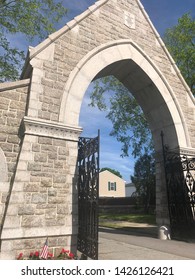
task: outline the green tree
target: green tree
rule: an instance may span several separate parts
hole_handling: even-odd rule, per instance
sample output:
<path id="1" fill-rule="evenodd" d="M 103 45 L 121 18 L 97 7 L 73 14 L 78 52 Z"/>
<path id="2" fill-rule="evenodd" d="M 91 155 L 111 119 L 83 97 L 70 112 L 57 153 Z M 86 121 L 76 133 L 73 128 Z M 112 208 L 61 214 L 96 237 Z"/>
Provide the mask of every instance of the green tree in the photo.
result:
<path id="1" fill-rule="evenodd" d="M 29 43 L 33 39 L 41 40 L 54 31 L 54 26 L 61 18 L 65 16 L 67 9 L 63 6 L 62 1 L 50 0 L 19 0 L 0 0 L 0 81 L 7 81 L 14 80 L 18 79 L 19 74 L 21 70 L 24 58 L 24 52 L 17 48 L 13 46 L 10 41 L 10 37 L 15 34 L 23 34 L 29 41 Z"/>
<path id="2" fill-rule="evenodd" d="M 116 138 L 122 145 L 122 156 L 129 156 L 129 151 L 131 147 L 132 151 L 132 155 L 135 157 L 139 156 L 145 153 L 151 153 L 153 150 L 152 138 L 148 123 L 145 117 L 141 108 L 133 96 L 125 86 L 117 79 L 113 76 L 109 76 L 104 78 L 99 79 L 94 82 L 94 88 L 91 93 L 91 101 L 90 106 L 97 106 L 99 110 L 108 112 L 106 116 L 112 123 L 113 127 L 110 133 L 110 135 Z"/>
<path id="3" fill-rule="evenodd" d="M 150 155 L 146 154 L 142 156 L 136 161 L 134 168 L 134 174 L 135 175 L 131 176 L 131 180 L 134 184 L 136 188 L 136 193 L 138 197 L 139 201 L 139 204 L 144 205 L 145 212 L 148 213 L 149 211 L 150 206 L 155 204 L 155 167 L 154 158 Z"/>
<path id="4" fill-rule="evenodd" d="M 184 78 L 188 84 L 193 94 L 195 95 L 195 20 L 191 17 L 189 13 L 182 15 L 182 17 L 178 19 L 178 24 L 166 30 L 164 37 L 164 41 L 173 58 L 178 66 Z"/>
<path id="5" fill-rule="evenodd" d="M 101 168 L 100 171 L 101 172 L 105 171 L 106 170 L 107 170 L 119 177 L 122 178 L 122 176 L 119 171 L 106 167 L 105 168 Z"/>

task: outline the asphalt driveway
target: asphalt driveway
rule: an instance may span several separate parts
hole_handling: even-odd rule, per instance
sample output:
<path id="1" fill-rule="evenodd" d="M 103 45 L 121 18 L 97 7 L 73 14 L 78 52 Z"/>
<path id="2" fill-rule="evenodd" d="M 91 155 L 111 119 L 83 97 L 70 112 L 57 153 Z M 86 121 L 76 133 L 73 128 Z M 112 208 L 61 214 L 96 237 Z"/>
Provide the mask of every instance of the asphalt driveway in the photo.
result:
<path id="1" fill-rule="evenodd" d="M 136 224 L 134 225 L 121 227 L 121 229 L 102 228 L 100 227 L 99 231 L 99 259 L 102 260 L 144 260 L 195 260 L 195 242 L 188 242 L 172 240 L 162 240 L 158 239 L 158 229 L 154 226 L 150 226 L 142 224 Z"/>

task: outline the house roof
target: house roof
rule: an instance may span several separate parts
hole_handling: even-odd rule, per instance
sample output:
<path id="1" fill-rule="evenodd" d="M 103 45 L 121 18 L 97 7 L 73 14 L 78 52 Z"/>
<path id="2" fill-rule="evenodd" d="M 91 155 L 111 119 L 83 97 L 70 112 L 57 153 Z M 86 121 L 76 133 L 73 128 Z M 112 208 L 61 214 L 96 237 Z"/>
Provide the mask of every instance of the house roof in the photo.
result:
<path id="1" fill-rule="evenodd" d="M 116 175 L 108 170 L 103 170 L 105 171 L 101 171 L 100 174 L 102 173 L 106 173 L 104 174 L 108 173 L 106 174 L 113 177 L 117 177 L 115 178 L 120 179 L 124 182 L 124 179 Z"/>

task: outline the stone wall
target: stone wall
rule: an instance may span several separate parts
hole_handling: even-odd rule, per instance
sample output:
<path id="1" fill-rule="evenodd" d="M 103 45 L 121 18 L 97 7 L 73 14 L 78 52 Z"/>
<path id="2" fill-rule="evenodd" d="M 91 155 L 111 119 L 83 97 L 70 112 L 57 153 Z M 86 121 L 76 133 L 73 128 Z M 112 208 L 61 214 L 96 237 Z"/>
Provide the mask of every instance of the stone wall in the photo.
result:
<path id="1" fill-rule="evenodd" d="M 56 254 L 63 247 L 75 251 L 76 247 L 77 221 L 76 167 L 77 155 L 77 142 L 81 129 L 76 129 L 50 122 L 38 121 L 36 123 L 26 116 L 28 111 L 26 108 L 28 104 L 29 80 L 25 80 L 14 83 L 2 85 L 0 93 L 1 125 L 0 139 L 1 157 L 0 208 L 1 225 L 0 229 L 1 243 L 1 259 L 14 259 L 21 251 L 28 255 L 29 250 L 40 250 L 44 243 L 45 238 L 49 236 L 49 243 L 50 251 Z"/>
<path id="2" fill-rule="evenodd" d="M 19 129 L 23 118 L 25 114 L 27 103 L 27 96 L 28 96 L 30 80 L 25 80 L 17 82 L 9 83 L 0 85 L 0 146 L 4 153 L 6 158 L 8 170 L 8 174 L 9 182 L 15 171 L 18 154 L 20 149 L 21 137 Z"/>
<path id="3" fill-rule="evenodd" d="M 0 87 L 0 147 L 1 151 L 0 166 L 0 170 L 2 167 L 2 171 L 0 174 L 0 225 L 2 225 L 2 219 L 4 218 L 5 204 L 14 179 L 14 177 L 19 155 L 22 135 L 20 133 L 20 127 L 23 116 L 24 117 L 26 109 L 26 103 L 28 95 L 29 89 L 30 80 L 28 79 L 22 81 L 10 83 L 1 84 Z M 0 232 L 1 235 L 1 229 Z"/>
<path id="4" fill-rule="evenodd" d="M 27 249 L 35 250 L 35 248 L 41 250 L 39 246 L 44 238 L 49 237 L 49 246 L 56 255 L 62 246 L 75 251 L 76 246 L 77 222 L 76 176 L 77 146 L 77 141 L 69 141 L 55 137 L 55 132 L 53 137 L 40 136 L 28 134 L 28 129 L 32 132 L 32 127 L 27 129 L 27 120 L 24 118 L 25 135 L 23 141 L 19 157 L 14 180 L 3 226 L 3 230 L 1 238 L 1 258 L 15 258 L 18 252 L 22 250 L 27 253 Z M 7 256 L 7 247 L 11 251 Z M 43 123 L 41 128 L 44 132 Z"/>

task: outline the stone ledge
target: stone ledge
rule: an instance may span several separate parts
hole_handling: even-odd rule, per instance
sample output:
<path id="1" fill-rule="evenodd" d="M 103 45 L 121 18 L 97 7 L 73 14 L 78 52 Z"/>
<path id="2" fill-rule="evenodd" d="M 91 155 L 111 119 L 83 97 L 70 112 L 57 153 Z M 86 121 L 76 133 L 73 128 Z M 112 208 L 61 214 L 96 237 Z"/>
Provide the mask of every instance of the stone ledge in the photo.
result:
<path id="1" fill-rule="evenodd" d="M 191 148 L 183 147 L 179 147 L 179 151 L 182 155 L 183 154 L 190 156 L 195 156 L 195 149 L 190 147 Z"/>
<path id="2" fill-rule="evenodd" d="M 19 88 L 30 85 L 30 79 L 25 79 L 23 80 L 11 82 L 7 82 L 0 84 L 0 92 L 3 91 L 14 89 Z"/>
<path id="3" fill-rule="evenodd" d="M 195 148 L 187 147 L 177 147 L 179 146 L 176 147 L 173 149 L 168 150 L 168 152 L 173 153 L 180 153 L 182 155 L 186 155 L 190 157 L 192 156 L 193 158 L 195 155 Z M 163 156 L 162 150 L 160 150 L 155 152 L 155 156 L 159 158 L 157 159 L 161 159 L 162 162 Z"/>
<path id="4" fill-rule="evenodd" d="M 16 239 L 31 238 L 41 238 L 45 236 L 49 236 L 47 237 L 54 236 L 64 236 L 68 235 L 77 234 L 77 232 L 76 227 L 72 226 L 52 226 L 48 227 L 39 227 L 21 228 L 7 229 L 3 229 L 2 235 L 1 237 L 1 241 L 12 240 Z M 38 230 L 38 235 L 37 233 Z"/>
<path id="5" fill-rule="evenodd" d="M 82 133 L 82 127 L 70 126 L 60 123 L 53 122 L 40 119 L 35 119 L 27 117 L 24 117 L 23 122 L 23 124 L 24 134 L 40 136 L 50 137 L 58 139 L 70 140 L 73 141 L 78 141 L 78 136 L 79 138 L 81 131 Z"/>

